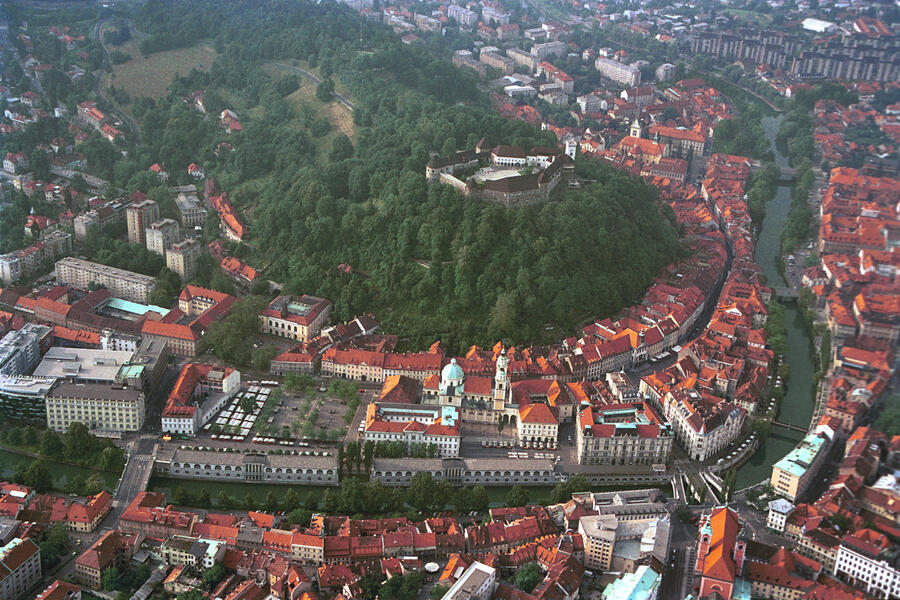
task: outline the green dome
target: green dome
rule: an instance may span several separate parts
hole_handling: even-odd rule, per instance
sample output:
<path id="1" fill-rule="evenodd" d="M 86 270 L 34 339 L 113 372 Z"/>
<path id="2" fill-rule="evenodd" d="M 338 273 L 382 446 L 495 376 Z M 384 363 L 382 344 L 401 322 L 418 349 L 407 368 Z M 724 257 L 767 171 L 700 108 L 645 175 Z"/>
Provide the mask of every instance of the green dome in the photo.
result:
<path id="1" fill-rule="evenodd" d="M 462 368 L 457 363 L 456 359 L 454 357 L 450 363 L 445 366 L 440 374 L 443 381 L 449 381 L 460 380 L 464 378 L 464 373 Z"/>

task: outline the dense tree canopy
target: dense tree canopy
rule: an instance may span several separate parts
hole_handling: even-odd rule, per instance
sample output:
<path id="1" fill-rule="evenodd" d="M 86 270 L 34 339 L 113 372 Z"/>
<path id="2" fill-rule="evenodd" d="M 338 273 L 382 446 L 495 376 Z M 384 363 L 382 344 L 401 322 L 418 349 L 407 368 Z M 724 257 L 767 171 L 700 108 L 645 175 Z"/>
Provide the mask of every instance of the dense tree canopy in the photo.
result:
<path id="1" fill-rule="evenodd" d="M 595 182 L 576 190 L 563 189 L 548 203 L 512 210 L 463 196 L 447 186 L 426 186 L 423 169 L 432 153 L 472 147 L 483 136 L 493 143 L 530 146 L 556 144 L 554 136 L 525 123 L 500 119 L 477 87 L 474 75 L 454 68 L 436 49 L 408 49 L 387 27 L 360 21 L 358 14 L 342 6 L 277 0 L 209 4 L 198 0 L 168 0 L 145 3 L 137 15 L 137 28 L 150 34 L 152 43 L 175 47 L 185 39 L 211 39 L 220 52 L 209 72 L 194 71 L 172 83 L 170 97 L 157 101 L 141 99 L 134 105 L 146 147 L 139 150 L 134 164 L 164 162 L 181 178 L 187 163 L 202 160 L 239 209 L 250 215 L 249 262 L 293 293 L 312 293 L 333 299 L 338 320 L 374 310 L 386 329 L 403 333 L 408 348 L 420 348 L 440 338 L 451 351 L 502 338 L 514 343 L 541 341 L 549 326 L 571 328 L 583 319 L 613 312 L 638 299 L 660 267 L 680 252 L 671 218 L 662 211 L 654 189 L 602 165 L 579 159 L 578 174 Z M 355 102 L 353 139 L 340 136 L 323 149 L 316 145 L 324 120 L 316 107 L 290 105 L 285 98 L 299 80 L 274 80 L 263 67 L 267 61 L 289 62 L 298 59 L 319 72 L 325 82 L 318 90 L 323 101 L 338 81 L 348 88 Z M 214 122 L 184 104 L 183 97 L 200 88 L 212 99 L 231 98 L 241 102 L 243 130 L 231 153 L 213 153 L 221 135 Z M 134 176 L 124 167 L 116 179 Z M 336 268 L 341 264 L 351 265 L 352 274 Z"/>

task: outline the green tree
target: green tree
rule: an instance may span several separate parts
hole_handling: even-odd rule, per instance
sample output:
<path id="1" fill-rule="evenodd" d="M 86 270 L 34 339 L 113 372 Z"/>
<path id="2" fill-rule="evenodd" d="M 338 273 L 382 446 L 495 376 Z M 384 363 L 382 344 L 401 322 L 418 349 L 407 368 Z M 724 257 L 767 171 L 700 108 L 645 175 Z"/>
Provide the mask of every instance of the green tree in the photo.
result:
<path id="1" fill-rule="evenodd" d="M 202 580 L 206 589 L 211 589 L 216 584 L 224 578 L 226 574 L 224 566 L 220 563 L 218 563 L 204 570 L 201 577 Z"/>
<path id="2" fill-rule="evenodd" d="M 527 490 L 522 485 L 514 485 L 507 494 L 506 501 L 507 506 L 512 507 L 519 507 L 527 505 L 529 497 Z"/>
<path id="3" fill-rule="evenodd" d="M 113 567 L 109 567 L 103 571 L 102 578 L 103 589 L 107 591 L 118 590 L 121 584 L 119 571 Z"/>
<path id="4" fill-rule="evenodd" d="M 544 575 L 538 563 L 534 562 L 530 562 L 525 565 L 516 571 L 515 575 L 511 578 L 511 582 L 519 589 L 529 594 L 538 583 L 543 579 Z"/>
<path id="5" fill-rule="evenodd" d="M 53 458 L 58 458 L 62 456 L 64 449 L 62 441 L 57 433 L 50 429 L 44 431 L 41 437 L 40 444 L 40 453 L 45 456 Z"/>
<path id="6" fill-rule="evenodd" d="M 323 102 L 331 102 L 335 87 L 333 80 L 329 78 L 326 78 L 317 85 L 316 94 L 317 99 Z"/>

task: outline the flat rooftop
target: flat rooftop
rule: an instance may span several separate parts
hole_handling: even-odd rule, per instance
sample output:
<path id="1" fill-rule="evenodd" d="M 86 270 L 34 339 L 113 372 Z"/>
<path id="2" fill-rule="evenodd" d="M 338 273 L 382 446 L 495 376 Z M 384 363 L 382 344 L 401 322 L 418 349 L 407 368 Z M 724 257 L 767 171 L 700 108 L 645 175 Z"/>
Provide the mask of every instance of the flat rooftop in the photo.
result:
<path id="1" fill-rule="evenodd" d="M 52 347 L 48 350 L 43 359 L 34 372 L 34 377 L 72 378 L 76 380 L 96 382 L 113 382 L 122 366 L 130 361 L 133 353 L 129 351 L 117 351 L 92 349 Z"/>

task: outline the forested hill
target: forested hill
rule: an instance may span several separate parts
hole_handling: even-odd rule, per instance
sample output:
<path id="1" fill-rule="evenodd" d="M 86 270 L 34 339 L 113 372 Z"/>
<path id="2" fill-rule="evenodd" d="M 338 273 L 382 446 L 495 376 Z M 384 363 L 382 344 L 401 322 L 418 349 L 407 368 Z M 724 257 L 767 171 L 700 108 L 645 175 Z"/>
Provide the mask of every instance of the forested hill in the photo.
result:
<path id="1" fill-rule="evenodd" d="M 468 198 L 445 186 L 426 186 L 423 172 L 430 153 L 471 147 L 484 135 L 492 142 L 529 146 L 555 144 L 553 136 L 525 123 L 499 119 L 471 75 L 450 65 L 448 49 L 407 48 L 387 26 L 362 22 L 358 14 L 329 2 L 261 1 L 214 3 L 200 1 L 148 2 L 137 15 L 137 28 L 149 34 L 146 51 L 206 39 L 220 52 L 209 73 L 194 72 L 176 81 L 169 99 L 136 103 L 147 147 L 142 160 L 176 162 L 202 155 L 211 173 L 251 217 L 250 262 L 291 291 L 319 294 L 335 301 L 337 319 L 365 311 L 375 312 L 387 330 L 409 340 L 407 347 L 421 347 L 439 338 L 452 350 L 502 339 L 516 343 L 543 342 L 551 324 L 568 331 L 584 318 L 612 313 L 639 299 L 657 271 L 681 251 L 668 207 L 660 207 L 655 189 L 589 159 L 578 159 L 577 173 L 595 182 L 578 190 L 566 190 L 548 204 L 510 210 Z M 314 115 L 299 114 L 283 99 L 295 86 L 271 79 L 262 68 L 264 62 L 300 59 L 326 77 L 334 75 L 349 88 L 354 102 L 355 141 L 351 146 L 344 137 L 328 152 L 317 149 L 307 126 Z M 194 89 L 205 89 L 210 97 L 239 99 L 251 112 L 233 152 L 218 160 L 210 151 L 221 137 L 181 100 Z M 349 274 L 336 268 L 343 263 L 354 268 Z"/>

